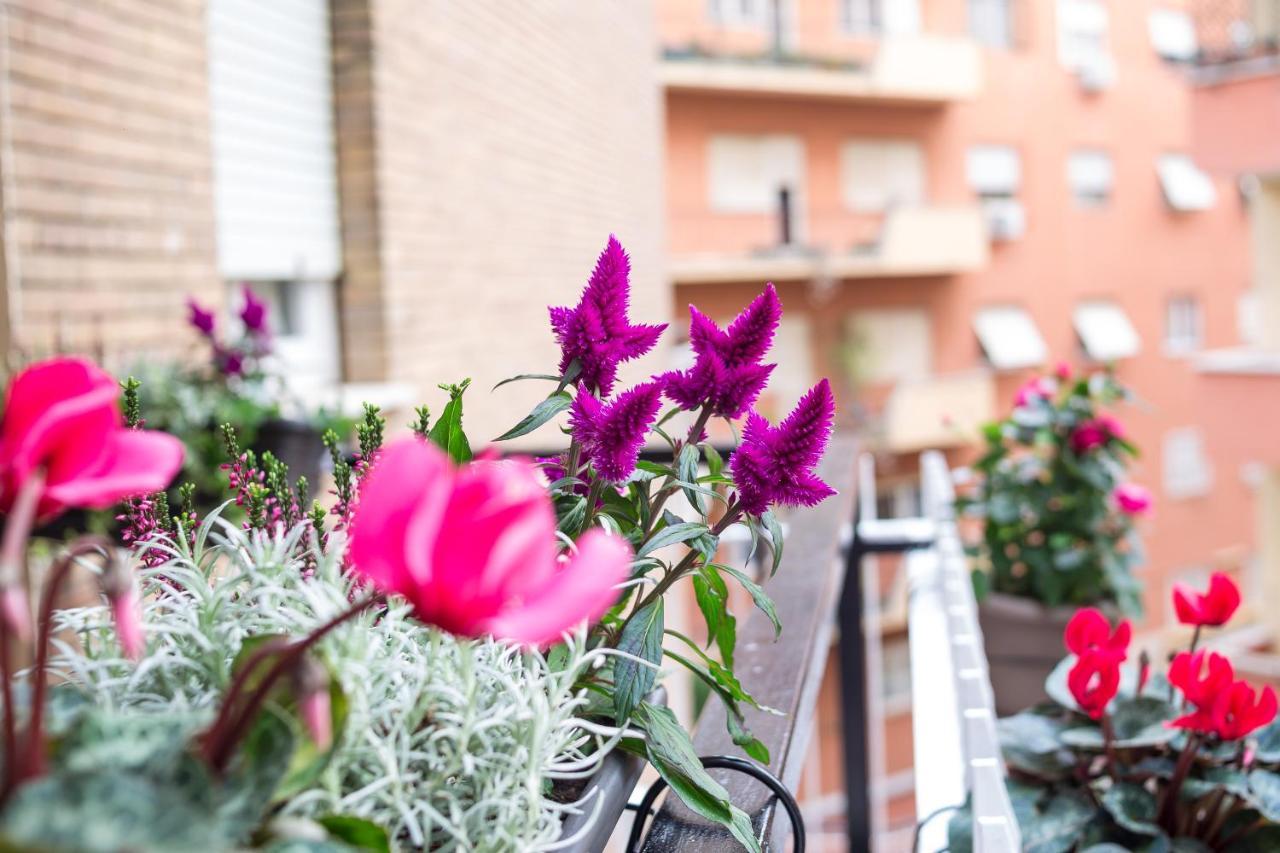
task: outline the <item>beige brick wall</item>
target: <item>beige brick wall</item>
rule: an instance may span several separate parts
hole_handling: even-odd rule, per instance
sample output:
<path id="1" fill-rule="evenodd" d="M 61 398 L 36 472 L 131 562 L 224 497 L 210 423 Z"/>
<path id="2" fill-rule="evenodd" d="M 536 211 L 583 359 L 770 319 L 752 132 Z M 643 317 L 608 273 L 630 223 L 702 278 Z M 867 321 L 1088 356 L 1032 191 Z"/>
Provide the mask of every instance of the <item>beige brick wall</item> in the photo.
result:
<path id="1" fill-rule="evenodd" d="M 181 346 L 185 297 L 189 292 L 214 300 L 222 294 L 215 272 L 203 0 L 144 3 L 133 0 L 0 0 L 0 149 L 6 253 L 3 266 L 8 339 L 20 359 L 67 351 L 101 355 L 118 364 L 139 352 Z"/>
<path id="2" fill-rule="evenodd" d="M 490 0 L 335 0 L 335 46 L 346 259 L 346 362 L 351 379 L 406 379 L 428 393 L 438 383 L 470 376 L 476 383 L 468 403 L 468 429 L 478 444 L 517 421 L 547 388 L 541 384 L 508 386 L 490 395 L 492 384 L 513 373 L 554 371 L 557 355 L 547 322 L 546 306 L 574 301 L 610 231 L 615 231 L 634 257 L 633 317 L 662 322 L 670 315 L 670 296 L 661 267 L 663 236 L 661 197 L 661 100 L 655 77 L 653 9 L 641 0 L 553 0 L 529 4 Z M 362 21 L 373 30 L 372 68 L 360 60 Z M 655 354 L 631 374 L 666 367 L 665 355 Z M 361 116 L 373 126 L 372 135 L 359 132 Z M 439 391 L 425 397 L 438 411 Z"/>

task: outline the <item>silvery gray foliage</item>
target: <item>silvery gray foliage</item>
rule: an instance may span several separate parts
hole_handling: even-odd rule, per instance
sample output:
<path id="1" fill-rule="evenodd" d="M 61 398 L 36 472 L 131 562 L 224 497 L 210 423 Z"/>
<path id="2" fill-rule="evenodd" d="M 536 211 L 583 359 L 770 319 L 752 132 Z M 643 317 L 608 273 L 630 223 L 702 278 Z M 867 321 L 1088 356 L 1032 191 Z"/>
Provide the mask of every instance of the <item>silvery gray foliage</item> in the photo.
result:
<path id="1" fill-rule="evenodd" d="M 598 665 L 601 652 L 586 652 L 584 631 L 568 639 L 567 654 L 552 667 L 543 655 L 494 641 L 462 640 L 414 622 L 405 603 L 393 602 L 383 614 L 368 613 L 336 630 L 320 644 L 320 654 L 345 690 L 350 712 L 333 757 L 316 785 L 289 800 L 284 813 L 305 817 L 339 813 L 372 819 L 410 848 L 466 851 L 555 850 L 565 812 L 593 808 L 595 803 L 562 804 L 550 798 L 547 780 L 589 777 L 622 734 L 579 718 L 588 700 L 573 684 L 585 669 Z M 170 560 L 152 569 L 138 568 L 143 587 L 147 653 L 137 665 L 122 658 L 105 606 L 62 610 L 60 627 L 76 633 L 80 644 L 60 642 L 55 666 L 68 678 L 85 686 L 100 705 L 150 712 L 164 710 L 212 713 L 231 678 L 233 661 L 246 638 L 270 634 L 300 636 L 345 609 L 359 592 L 341 570 L 341 535 L 331 535 L 328 554 L 304 552 L 305 525 L 269 534 L 247 532 L 220 519 L 215 511 L 198 527 L 191 548 L 183 540 L 151 543 L 168 550 Z"/>

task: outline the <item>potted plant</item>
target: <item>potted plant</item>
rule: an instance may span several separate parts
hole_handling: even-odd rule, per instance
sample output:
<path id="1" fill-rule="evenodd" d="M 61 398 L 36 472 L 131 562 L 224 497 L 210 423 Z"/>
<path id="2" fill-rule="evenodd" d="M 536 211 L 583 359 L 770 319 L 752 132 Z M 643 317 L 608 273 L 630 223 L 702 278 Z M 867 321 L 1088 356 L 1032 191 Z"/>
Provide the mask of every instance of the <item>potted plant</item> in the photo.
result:
<path id="1" fill-rule="evenodd" d="M 121 413 L 112 380 L 88 362 L 69 359 L 38 366 L 13 381 L 0 432 L 0 508 L 8 512 L 0 569 L 0 660 L 33 637 L 37 665 L 21 674 L 3 672 L 5 761 L 0 798 L 0 840 L 14 847 L 117 849 L 510 849 L 599 844 L 626 804 L 636 765 L 615 771 L 623 754 L 641 756 L 700 814 L 727 827 L 747 850 L 761 849 L 750 822 L 702 766 L 685 731 L 654 692 L 667 659 L 691 670 L 729 708 L 728 727 L 747 754 L 767 764 L 770 755 L 746 728 L 741 707 L 756 702 L 732 670 L 737 623 L 728 609 L 729 583 L 740 584 L 776 626 L 774 608 L 757 579 L 717 559 L 719 535 L 737 523 L 771 546 L 775 571 L 783 545 L 771 506 L 815 504 L 833 492 L 813 474 L 835 417 L 828 385 L 821 383 L 776 427 L 749 410 L 774 367 L 764 362 L 782 307 L 771 287 L 724 330 L 693 309 L 696 365 L 613 394 L 618 362 L 645 354 L 663 330 L 627 319 L 628 260 L 611 239 L 579 304 L 550 313 L 564 359 L 550 396 L 502 439 L 527 434 L 568 409 L 570 441 L 562 453 L 543 461 L 474 454 L 462 425 L 465 382 L 452 386 L 437 418 L 422 406 L 408 434 L 387 440 L 379 411 L 367 406 L 354 461 L 335 451 L 333 499 L 322 507 L 279 458 L 243 448 L 234 425 L 220 429 L 231 502 L 202 514 L 188 485 L 173 509 L 162 490 L 181 464 L 181 444 L 149 429 L 136 384 L 127 383 Z M 101 506 L 122 498 L 127 554 L 94 539 L 73 544 L 46 575 L 34 632 L 22 566 L 31 520 L 77 505 Z M 687 579 L 708 627 L 705 644 L 665 625 L 666 591 Z M 85 562 L 98 562 L 103 604 L 58 610 L 56 593 Z M 709 419 L 749 414 L 741 443 L 726 463 L 704 440 Z M 639 461 L 640 446 L 654 437 L 671 442 L 672 464 Z M 680 439 L 662 429 L 683 411 L 691 424 Z M 682 492 L 690 508 L 680 517 L 666 503 Z M 230 503 L 240 507 L 238 524 L 225 517 Z M 663 395 L 675 404 L 659 415 Z"/>
<path id="2" fill-rule="evenodd" d="M 1069 655 L 1046 680 L 1050 701 L 999 722 L 999 733 L 1009 773 L 1008 787 L 1026 849 L 1100 852 L 1125 850 L 1256 851 L 1280 849 L 1280 725 L 1276 724 L 1277 698 L 1272 687 L 1257 688 L 1237 678 L 1228 657 L 1195 645 L 1174 655 L 1165 674 L 1153 673 L 1147 655 L 1132 656 L 1129 622 L 1116 625 L 1096 608 L 1083 608 L 1069 621 L 1063 639 Z M 1240 600 L 1231 579 L 1219 574 L 1206 594 L 1182 590 L 1196 628 L 1223 623 Z M 967 811 L 952 819 L 950 850 L 971 850 L 972 829 Z"/>
<path id="3" fill-rule="evenodd" d="M 984 428 L 985 451 L 974 466 L 977 478 L 957 504 L 965 512 L 981 519 L 981 539 L 971 548 L 976 563 L 973 576 L 998 712 L 1008 715 L 1043 698 L 1042 680 L 1057 660 L 1057 641 L 1075 608 L 1094 604 L 1113 614 L 1137 614 L 1141 608 L 1141 587 L 1132 574 L 1144 554 L 1133 520 L 1150 509 L 1151 497 L 1144 487 L 1127 481 L 1127 468 L 1137 451 L 1118 420 L 1104 409 L 1130 396 L 1109 370 L 1075 377 L 1064 364 L 1051 375 L 1034 377 L 1019 390 L 1010 415 Z"/>

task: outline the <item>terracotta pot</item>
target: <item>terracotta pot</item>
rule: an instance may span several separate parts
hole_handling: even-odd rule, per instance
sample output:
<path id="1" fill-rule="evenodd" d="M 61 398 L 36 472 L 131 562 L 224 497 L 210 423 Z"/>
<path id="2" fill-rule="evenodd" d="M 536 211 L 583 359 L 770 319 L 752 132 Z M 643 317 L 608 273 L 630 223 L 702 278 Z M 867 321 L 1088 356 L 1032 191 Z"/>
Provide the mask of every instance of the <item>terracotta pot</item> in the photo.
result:
<path id="1" fill-rule="evenodd" d="M 1001 717 L 1010 715 L 1047 700 L 1044 688 L 1045 679 L 1066 654 L 1063 644 L 1064 629 L 1077 608 L 1071 607 L 1049 608 L 1032 599 L 991 592 L 979 605 L 979 616 L 997 712 Z"/>

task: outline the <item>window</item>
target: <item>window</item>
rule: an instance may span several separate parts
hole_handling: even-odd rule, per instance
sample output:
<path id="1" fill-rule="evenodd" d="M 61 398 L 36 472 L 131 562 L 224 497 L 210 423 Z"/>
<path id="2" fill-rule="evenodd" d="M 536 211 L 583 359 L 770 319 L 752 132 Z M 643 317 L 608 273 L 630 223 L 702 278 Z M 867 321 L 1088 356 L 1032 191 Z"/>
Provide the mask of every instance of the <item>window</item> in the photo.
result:
<path id="1" fill-rule="evenodd" d="M 1006 49 L 1014 47 L 1014 21 L 1013 0 L 968 0 L 968 10 L 969 32 L 979 43 L 988 47 Z"/>
<path id="2" fill-rule="evenodd" d="M 1096 70 L 1111 63 L 1109 48 L 1109 20 L 1107 8 L 1101 0 L 1057 0 L 1057 29 L 1059 58 L 1064 67 L 1076 72 L 1083 72 Z"/>
<path id="3" fill-rule="evenodd" d="M 932 371 L 932 339 L 929 315 L 922 309 L 876 309 L 860 311 L 848 317 L 847 332 L 852 350 L 854 371 L 859 381 L 875 384 L 925 378 Z"/>
<path id="4" fill-rule="evenodd" d="M 1157 163 L 1157 170 L 1164 196 L 1171 209 L 1180 212 L 1202 211 L 1212 208 L 1216 202 L 1216 190 L 1210 177 L 1196 166 L 1189 156 L 1181 154 L 1170 154 L 1160 157 Z"/>
<path id="5" fill-rule="evenodd" d="M 254 293 L 268 304 L 274 352 L 288 368 L 288 382 L 294 391 L 300 393 L 334 384 L 340 376 L 337 295 L 334 282 L 330 280 L 308 281 L 256 281 L 249 284 Z M 239 298 L 238 292 L 230 301 L 236 305 Z"/>
<path id="6" fill-rule="evenodd" d="M 767 0 L 709 0 L 709 10 L 711 19 L 720 26 L 739 27 L 756 27 L 765 25 Z"/>
<path id="7" fill-rule="evenodd" d="M 1185 10 L 1171 9 L 1158 9 L 1151 12 L 1148 20 L 1150 38 L 1154 49 L 1159 56 L 1169 61 L 1190 61 L 1196 58 L 1198 50 L 1195 28 L 1192 18 Z"/>
<path id="8" fill-rule="evenodd" d="M 909 141 L 886 140 L 882 141 L 858 140 L 845 143 L 841 151 L 841 170 L 842 196 L 846 206 L 857 212 L 878 212 L 897 205 L 922 203 L 925 196 L 924 156 L 919 144 Z"/>
<path id="9" fill-rule="evenodd" d="M 1067 179 L 1077 206 L 1091 208 L 1104 206 L 1111 195 L 1114 178 L 1114 170 L 1111 156 L 1105 152 L 1096 150 L 1078 150 L 1069 155 L 1067 166 Z"/>
<path id="10" fill-rule="evenodd" d="M 804 168 L 804 150 L 801 141 L 795 137 L 778 135 L 756 136 L 722 135 L 712 137 L 709 143 L 709 202 L 714 211 L 722 213 L 773 213 L 779 210 L 782 190 L 787 190 L 793 200 L 803 186 Z"/>
<path id="11" fill-rule="evenodd" d="M 882 7 L 883 0 L 839 0 L 839 17 L 841 29 L 846 33 L 861 35 L 872 35 L 881 33 L 883 24 Z"/>
<path id="12" fill-rule="evenodd" d="M 969 185 L 981 198 L 990 236 L 997 241 L 1015 239 L 1025 232 L 1025 214 L 1020 201 L 1015 197 L 1020 187 L 1021 165 L 1019 152 L 1010 145 L 978 145 L 970 147 L 966 153 L 966 172 Z"/>
<path id="13" fill-rule="evenodd" d="M 1080 303 L 1073 312 L 1073 325 L 1088 357 L 1099 362 L 1108 362 L 1134 356 L 1140 351 L 1140 337 L 1124 310 L 1116 303 L 1104 300 Z"/>
<path id="14" fill-rule="evenodd" d="M 1046 362 L 1048 352 L 1046 345 L 1034 321 L 1025 309 L 1015 306 L 992 306 L 978 310 L 972 323 L 983 351 L 990 364 L 997 370 L 1011 370 L 1037 366 Z"/>
<path id="15" fill-rule="evenodd" d="M 1199 429 L 1191 426 L 1171 430 L 1165 434 L 1162 444 L 1162 463 L 1164 492 L 1168 497 L 1178 499 L 1202 496 L 1208 493 L 1212 485 L 1212 470 L 1206 455 L 1203 437 Z"/>
<path id="16" fill-rule="evenodd" d="M 1173 354 L 1183 354 L 1198 351 L 1202 345 L 1203 329 L 1203 317 L 1199 300 L 1193 296 L 1177 296 L 1169 299 L 1166 304 L 1165 341 L 1166 351 Z"/>

